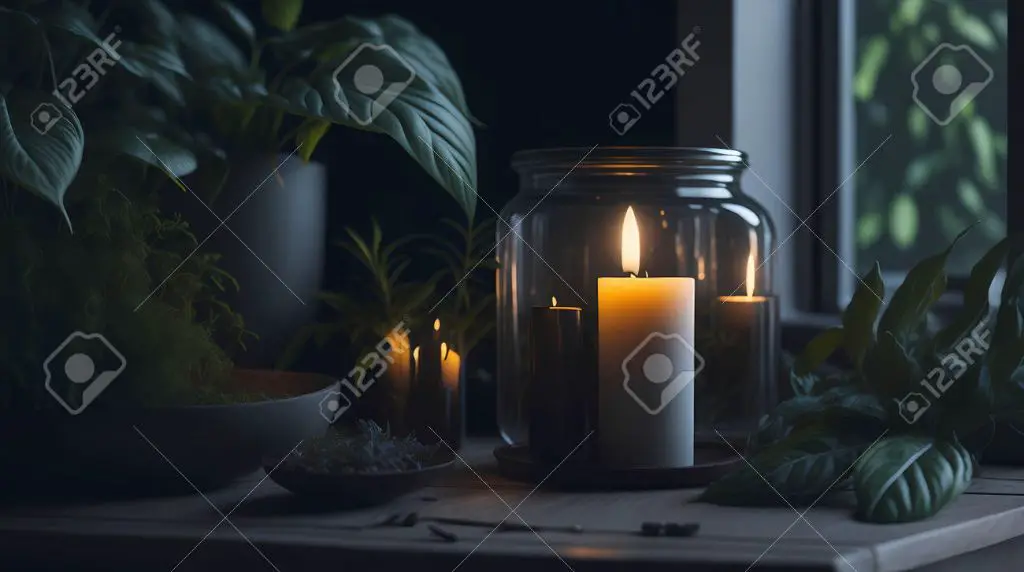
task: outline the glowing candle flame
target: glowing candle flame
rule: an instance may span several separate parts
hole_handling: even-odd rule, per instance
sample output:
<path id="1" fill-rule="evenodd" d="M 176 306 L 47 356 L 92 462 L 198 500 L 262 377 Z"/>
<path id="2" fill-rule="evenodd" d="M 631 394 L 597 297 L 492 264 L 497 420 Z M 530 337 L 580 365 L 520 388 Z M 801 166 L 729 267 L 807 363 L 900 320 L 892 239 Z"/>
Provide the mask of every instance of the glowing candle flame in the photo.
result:
<path id="1" fill-rule="evenodd" d="M 419 352 L 420 348 L 418 347 L 416 347 L 413 351 L 413 357 L 414 361 L 418 361 Z"/>
<path id="2" fill-rule="evenodd" d="M 640 236 L 638 224 L 632 207 L 629 207 L 626 212 L 622 229 L 622 267 L 623 271 L 633 275 L 639 274 L 640 261 Z"/>
<path id="3" fill-rule="evenodd" d="M 442 342 L 440 350 L 442 359 L 445 359 L 447 355 L 448 351 L 448 347 L 446 343 Z"/>
<path id="4" fill-rule="evenodd" d="M 755 271 L 754 257 L 751 254 L 748 259 L 746 273 L 746 291 L 748 297 L 752 297 L 754 293 Z"/>
<path id="5" fill-rule="evenodd" d="M 557 307 L 557 301 L 556 297 L 552 296 L 551 301 L 551 306 L 553 307 Z"/>
<path id="6" fill-rule="evenodd" d="M 440 329 L 440 322 L 439 318 L 437 319 L 435 319 L 433 326 L 434 331 L 439 331 Z"/>

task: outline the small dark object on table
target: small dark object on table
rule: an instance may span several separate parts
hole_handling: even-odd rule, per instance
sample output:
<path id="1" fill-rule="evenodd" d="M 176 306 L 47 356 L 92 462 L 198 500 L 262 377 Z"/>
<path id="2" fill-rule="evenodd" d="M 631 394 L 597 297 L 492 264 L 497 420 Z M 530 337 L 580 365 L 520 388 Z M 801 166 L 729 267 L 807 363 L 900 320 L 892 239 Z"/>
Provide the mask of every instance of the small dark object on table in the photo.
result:
<path id="1" fill-rule="evenodd" d="M 417 512 L 413 512 L 406 515 L 404 519 L 401 521 L 400 526 L 407 527 L 412 527 L 416 525 L 419 521 L 419 516 Z"/>
<path id="2" fill-rule="evenodd" d="M 694 536 L 699 531 L 700 527 L 699 523 L 667 523 L 664 528 L 664 535 L 670 537 L 687 537 Z"/>
<path id="3" fill-rule="evenodd" d="M 457 542 L 460 538 L 455 534 L 450 532 L 436 525 L 428 524 L 427 527 L 432 534 L 440 538 L 446 542 Z"/>
<path id="4" fill-rule="evenodd" d="M 654 522 L 645 522 L 641 524 L 641 529 L 640 531 L 641 535 L 652 537 L 661 535 L 665 528 L 662 523 Z"/>

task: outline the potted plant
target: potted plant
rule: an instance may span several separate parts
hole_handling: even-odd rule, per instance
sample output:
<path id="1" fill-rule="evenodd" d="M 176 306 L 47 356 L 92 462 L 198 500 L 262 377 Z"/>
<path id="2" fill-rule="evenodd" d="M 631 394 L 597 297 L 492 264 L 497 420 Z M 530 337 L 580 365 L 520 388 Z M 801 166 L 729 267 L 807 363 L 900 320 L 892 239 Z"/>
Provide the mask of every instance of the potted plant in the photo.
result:
<path id="1" fill-rule="evenodd" d="M 907 522 L 932 516 L 967 489 L 989 442 L 992 425 L 1019 418 L 1024 404 L 1024 336 L 1020 303 L 1024 294 L 1024 262 L 1007 238 L 990 249 L 973 267 L 965 290 L 963 307 L 955 320 L 936 332 L 928 328 L 928 312 L 946 288 L 945 264 L 954 244 L 914 266 L 883 309 L 884 286 L 878 264 L 865 276 L 842 317 L 842 326 L 828 329 L 810 341 L 795 363 L 790 380 L 795 394 L 762 420 L 749 445 L 750 463 L 712 485 L 701 495 L 704 501 L 721 504 L 756 505 L 786 503 L 810 505 L 850 484 L 856 497 L 856 517 L 875 523 Z M 1011 259 L 996 316 L 990 316 L 988 291 L 995 275 Z M 846 353 L 854 369 L 822 376 L 815 372 L 834 352 L 841 350 Z"/>
<path id="2" fill-rule="evenodd" d="M 195 169 L 201 141 L 180 132 L 156 109 L 130 103 L 131 94 L 150 92 L 173 103 L 184 72 L 173 50 L 101 34 L 107 22 L 68 2 L 55 7 L 33 2 L 0 4 L 0 37 L 26 55 L 0 70 L 0 189 L 5 206 L 0 211 L 0 234 L 6 242 L 0 258 L 0 290 L 9 312 L 0 330 L 4 345 L 0 357 L 0 409 L 6 432 L 23 436 L 5 443 L 4 470 L 23 485 L 7 488 L 7 493 L 24 494 L 27 486 L 46 486 L 51 476 L 63 484 L 72 478 L 131 488 L 185 489 L 217 486 L 258 468 L 264 454 L 282 454 L 303 438 L 323 433 L 327 423 L 318 406 L 332 385 L 329 380 L 235 371 L 227 351 L 247 338 L 244 322 L 220 297 L 234 282 L 219 266 L 217 254 L 197 252 L 198 241 L 185 221 L 162 213 L 156 204 L 162 187 L 173 188 L 177 178 Z"/>
<path id="3" fill-rule="evenodd" d="M 210 5 L 206 13 L 173 16 L 156 0 L 140 3 L 148 19 L 168 22 L 151 33 L 162 41 L 176 45 L 190 79 L 182 85 L 186 104 L 179 108 L 179 122 L 193 132 L 206 134 L 226 154 L 187 181 L 223 218 L 231 213 L 230 232 L 218 232 L 210 238 L 210 248 L 224 254 L 224 264 L 246 287 L 232 300 L 260 338 L 243 359 L 268 366 L 299 327 L 316 319 L 315 304 L 309 303 L 319 290 L 326 240 L 326 173 L 323 165 L 310 160 L 319 142 L 333 125 L 384 134 L 393 139 L 471 215 L 475 205 L 476 163 L 475 136 L 460 82 L 440 47 L 400 17 L 350 18 L 301 26 L 302 2 L 294 0 L 264 0 L 260 18 L 251 18 L 233 3 L 221 0 Z M 189 220 L 208 221 L 211 232 L 219 223 L 191 195 L 168 196 Z M 358 73 L 378 74 L 381 84 L 370 89 L 357 78 Z"/>
<path id="4" fill-rule="evenodd" d="M 327 347 L 337 368 L 329 372 L 345 379 L 353 377 L 353 367 L 384 340 L 393 341 L 397 324 L 409 339 L 400 343 L 415 346 L 421 341 L 435 336 L 459 356 L 460 368 L 457 382 L 460 411 L 455 414 L 460 425 L 464 423 L 467 371 L 475 356 L 473 350 L 494 327 L 493 241 L 493 223 L 443 219 L 441 232 L 428 236 L 406 235 L 388 243 L 377 220 L 373 220 L 370 236 L 365 236 L 350 228 L 346 229 L 347 238 L 337 242 L 363 269 L 344 290 L 323 292 L 317 296 L 330 310 L 330 320 L 302 327 L 282 356 L 278 366 L 286 369 L 311 341 L 320 349 Z M 424 420 L 430 416 L 433 392 L 427 388 L 418 395 L 407 370 L 389 367 L 359 385 L 360 397 L 343 423 L 348 426 L 360 418 L 373 420 L 404 436 L 419 426 L 418 437 L 433 441 L 433 434 L 424 435 Z M 448 427 L 453 434 L 449 442 L 456 447 L 464 427 Z M 408 361 L 408 356 L 395 355 L 394 359 Z M 409 248 L 414 240 L 419 248 Z"/>

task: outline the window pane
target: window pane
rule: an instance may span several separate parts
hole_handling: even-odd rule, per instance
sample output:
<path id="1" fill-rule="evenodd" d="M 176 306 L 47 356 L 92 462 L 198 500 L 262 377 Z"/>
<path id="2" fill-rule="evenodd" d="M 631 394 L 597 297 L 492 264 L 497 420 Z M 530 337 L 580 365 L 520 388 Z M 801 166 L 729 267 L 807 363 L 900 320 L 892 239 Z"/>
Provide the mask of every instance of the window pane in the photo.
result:
<path id="1" fill-rule="evenodd" d="M 983 252 L 1006 233 L 1007 0 L 857 0 L 845 9 L 846 48 L 855 50 L 849 61 L 848 119 L 843 162 L 848 168 L 843 177 L 867 159 L 844 191 L 844 242 L 854 254 L 856 270 L 863 273 L 877 259 L 885 272 L 904 273 L 912 264 L 944 247 L 969 224 L 980 221 L 951 254 L 948 269 L 951 276 L 966 275 Z"/>

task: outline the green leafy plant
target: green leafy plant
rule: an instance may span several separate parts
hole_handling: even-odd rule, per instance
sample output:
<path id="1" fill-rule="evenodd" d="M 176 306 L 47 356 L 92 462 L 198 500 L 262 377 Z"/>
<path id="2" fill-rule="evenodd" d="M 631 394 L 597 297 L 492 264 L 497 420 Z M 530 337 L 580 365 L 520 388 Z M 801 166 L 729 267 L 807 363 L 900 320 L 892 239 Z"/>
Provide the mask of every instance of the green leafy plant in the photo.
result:
<path id="1" fill-rule="evenodd" d="M 1018 420 L 1024 406 L 1024 331 L 1021 311 L 1024 292 L 1024 259 L 1013 255 L 1009 238 L 996 244 L 974 265 L 965 292 L 964 305 L 955 319 L 938 331 L 927 327 L 929 310 L 946 289 L 945 264 L 956 243 L 917 264 L 883 307 L 885 289 L 878 264 L 861 278 L 861 284 L 842 316 L 842 326 L 826 330 L 809 343 L 795 362 L 790 378 L 795 397 L 779 404 L 761 423 L 749 441 L 750 464 L 709 486 L 700 498 L 711 503 L 747 505 L 775 504 L 782 501 L 773 488 L 791 504 L 812 504 L 851 481 L 857 502 L 857 517 L 876 523 L 906 522 L 932 516 L 967 489 L 975 470 L 975 457 L 983 448 L 976 434 L 988 424 Z M 995 317 L 991 316 L 988 292 L 995 275 L 1008 262 L 1012 262 Z M 837 350 L 845 352 L 855 369 L 826 375 L 816 372 Z"/>
<path id="2" fill-rule="evenodd" d="M 118 31 L 114 2 L 4 1 L 0 2 L 0 42 L 7 53 L 18 53 L 0 71 L 0 229 L 5 248 L 0 252 L 0 289 L 9 315 L 0 329 L 4 350 L 0 355 L 4 381 L 0 386 L 0 408 L 22 411 L 59 407 L 40 381 L 40 365 L 73 332 L 100 333 L 125 357 L 125 369 L 92 407 L 207 403 L 250 398 L 235 392 L 229 351 L 249 337 L 242 319 L 225 304 L 219 295 L 238 286 L 219 266 L 217 254 L 197 251 L 199 244 L 186 222 L 160 213 L 158 196 L 196 168 L 202 140 L 182 132 L 161 108 L 184 103 L 180 84 L 189 78 L 174 44 L 142 37 L 161 22 L 147 19 L 136 29 Z M 42 108 L 53 121 L 45 130 L 35 123 Z M 99 60 L 109 64 L 102 73 L 93 65 Z M 150 2 L 120 4 L 133 8 Z"/>
<path id="3" fill-rule="evenodd" d="M 443 235 L 434 237 L 434 244 L 426 248 L 426 252 L 436 257 L 443 265 L 444 270 L 438 275 L 444 294 L 436 309 L 446 330 L 453 333 L 454 347 L 467 357 L 476 345 L 496 327 L 494 272 L 498 265 L 494 255 L 495 222 L 490 219 L 477 224 L 470 217 L 465 224 L 451 219 L 442 219 L 443 223 L 455 238 L 451 239 Z"/>
<path id="4" fill-rule="evenodd" d="M 965 269 L 1005 232 L 1004 200 L 1006 189 L 1007 142 L 1006 87 L 1008 49 L 1007 2 L 972 2 L 964 0 L 867 0 L 856 4 L 857 59 L 852 88 L 858 122 L 859 157 L 867 154 L 887 136 L 901 145 L 886 147 L 885 152 L 858 173 L 856 234 L 859 260 L 881 260 L 882 267 L 909 267 L 909 262 L 928 253 L 931 244 L 949 242 L 972 218 L 983 221 L 950 258 L 950 268 Z M 995 72 L 990 85 L 948 125 L 941 126 L 932 121 L 914 99 L 908 80 L 918 67 L 943 43 L 968 46 Z M 965 52 L 941 51 L 935 64 L 950 63 L 950 53 L 968 57 L 955 65 L 979 65 Z"/>
<path id="5" fill-rule="evenodd" d="M 172 12 L 161 0 L 54 2 L 26 0 L 0 0 L 0 48 L 19 55 L 0 72 L 0 175 L 63 209 L 63 198 L 83 162 L 87 132 L 91 153 L 101 164 L 124 154 L 182 177 L 194 171 L 201 162 L 221 181 L 228 166 L 226 148 L 273 153 L 291 141 L 306 160 L 332 124 L 385 134 L 397 142 L 471 214 L 475 207 L 476 159 L 475 138 L 461 83 L 441 49 L 411 24 L 395 15 L 376 19 L 348 18 L 296 28 L 303 3 L 292 0 L 263 1 L 264 25 L 257 26 L 241 9 L 226 0 L 213 3 L 211 17 Z M 407 87 L 370 123 L 362 123 L 376 104 L 372 97 L 335 80 L 335 70 L 359 49 L 364 57 L 359 63 L 377 66 L 387 77 L 412 77 Z M 118 59 L 96 82 L 83 82 L 82 66 L 97 48 Z M 44 136 L 30 126 L 39 105 L 49 104 L 61 118 Z M 74 97 L 56 98 L 53 90 L 67 91 L 67 78 L 79 78 Z M 390 46 L 384 50 L 364 49 L 365 44 Z M 104 40 L 116 30 L 111 46 Z M 272 29 L 265 35 L 256 35 L 266 26 Z"/>
<path id="6" fill-rule="evenodd" d="M 448 218 L 441 222 L 450 233 L 443 235 L 408 235 L 389 243 L 384 242 L 383 233 L 377 221 L 372 221 L 371 235 L 367 239 L 351 228 L 345 229 L 349 239 L 336 242 L 357 261 L 371 280 L 365 281 L 366 274 L 355 278 L 351 287 L 343 291 L 322 292 L 318 297 L 334 312 L 332 321 L 308 325 L 297 334 L 277 365 L 282 369 L 292 363 L 304 346 L 311 341 L 321 348 L 340 336 L 347 339 L 348 360 L 354 359 L 374 347 L 400 324 L 409 329 L 427 326 L 439 319 L 446 339 L 452 340 L 452 347 L 465 359 L 480 340 L 495 327 L 493 271 L 497 263 L 489 255 L 493 248 L 494 222 L 460 224 Z M 407 280 L 405 276 L 415 260 L 426 262 L 415 269 L 426 278 Z M 418 249 L 411 248 L 413 243 L 426 244 Z M 435 269 L 430 260 L 438 262 L 442 268 Z"/>
<path id="7" fill-rule="evenodd" d="M 383 134 L 392 138 L 471 215 L 475 209 L 476 153 L 472 121 L 460 81 L 440 47 L 405 19 L 391 15 L 378 18 L 349 18 L 300 26 L 303 3 L 295 0 L 263 0 L 261 23 L 255 24 L 242 9 L 225 0 L 216 1 L 209 19 L 189 14 L 176 18 L 177 40 L 192 81 L 187 91 L 186 121 L 194 127 L 213 126 L 212 138 L 230 148 L 263 152 L 296 147 L 297 153 L 307 161 L 324 135 L 334 124 Z M 345 67 L 355 56 L 358 66 L 373 66 L 381 71 L 385 81 L 402 81 L 403 88 L 387 106 L 377 104 L 374 94 L 365 94 L 349 77 L 356 71 Z"/>
<path id="8" fill-rule="evenodd" d="M 153 92 L 157 103 L 171 103 L 182 98 L 177 82 L 187 77 L 183 63 L 172 46 L 115 39 L 108 45 L 106 38 L 114 30 L 109 9 L 92 15 L 84 2 L 51 2 L 3 0 L 0 4 L 0 48 L 9 54 L 17 53 L 0 70 L 0 176 L 13 188 L 31 192 L 58 207 L 70 226 L 64 205 L 65 196 L 80 169 L 98 169 L 126 157 L 181 177 L 196 169 L 196 157 L 190 149 L 196 139 L 180 131 L 156 108 L 137 103 L 140 95 Z M 101 55 L 113 62 L 101 72 L 89 64 Z M 56 118 L 46 131 L 32 124 Z M 90 143 L 86 149 L 86 133 Z"/>

